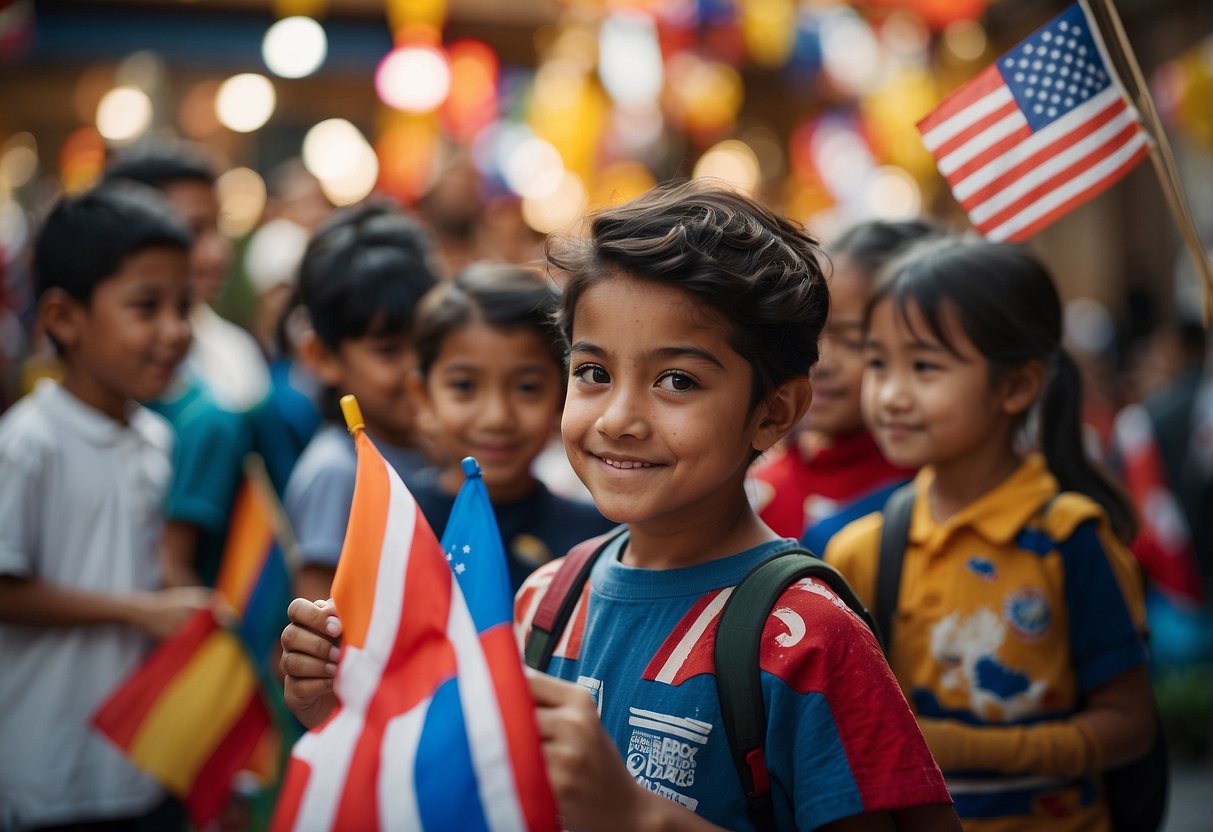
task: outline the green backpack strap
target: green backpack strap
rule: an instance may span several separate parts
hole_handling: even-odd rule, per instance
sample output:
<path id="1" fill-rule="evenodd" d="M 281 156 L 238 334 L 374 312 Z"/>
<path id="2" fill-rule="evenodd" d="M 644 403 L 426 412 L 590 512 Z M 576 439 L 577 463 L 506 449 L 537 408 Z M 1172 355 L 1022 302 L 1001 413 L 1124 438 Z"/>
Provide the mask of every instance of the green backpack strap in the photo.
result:
<path id="1" fill-rule="evenodd" d="M 882 510 L 883 520 L 881 531 L 875 604 L 876 634 L 887 657 L 891 648 L 892 624 L 897 609 L 904 556 L 907 544 L 915 495 L 913 482 L 900 487 L 891 494 Z"/>
<path id="2" fill-rule="evenodd" d="M 716 632 L 714 655 L 716 681 L 723 722 L 734 763 L 747 798 L 750 818 L 757 830 L 776 830 L 775 816 L 764 752 L 767 721 L 761 686 L 759 655 L 762 632 L 769 616 L 782 593 L 796 581 L 811 577 L 823 582 L 874 631 L 872 618 L 838 571 L 805 549 L 792 549 L 775 556 L 754 567 L 734 589 L 725 604 Z"/>

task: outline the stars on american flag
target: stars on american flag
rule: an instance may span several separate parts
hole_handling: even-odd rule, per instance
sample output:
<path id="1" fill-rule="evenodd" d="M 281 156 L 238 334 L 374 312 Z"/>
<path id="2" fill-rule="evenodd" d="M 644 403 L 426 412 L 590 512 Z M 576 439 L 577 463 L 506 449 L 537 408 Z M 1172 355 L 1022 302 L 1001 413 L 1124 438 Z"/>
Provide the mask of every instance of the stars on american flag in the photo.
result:
<path id="1" fill-rule="evenodd" d="M 1091 34 L 1077 22 L 1062 18 L 1039 31 L 1005 56 L 1001 62 L 1002 75 L 1034 130 L 1061 117 L 1108 86 L 1112 81 L 1104 68 Z"/>

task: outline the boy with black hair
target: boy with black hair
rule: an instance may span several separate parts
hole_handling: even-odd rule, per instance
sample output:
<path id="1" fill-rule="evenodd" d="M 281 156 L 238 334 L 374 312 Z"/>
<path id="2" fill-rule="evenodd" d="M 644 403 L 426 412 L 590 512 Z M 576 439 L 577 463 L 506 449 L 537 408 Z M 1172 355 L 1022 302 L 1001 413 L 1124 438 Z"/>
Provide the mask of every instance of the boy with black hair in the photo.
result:
<path id="1" fill-rule="evenodd" d="M 63 200 L 50 214 L 33 250 L 40 321 L 67 368 L 62 382 L 45 380 L 0 418 L 0 653 L 4 658 L 0 698 L 5 727 L 0 749 L 0 828 L 21 830 L 58 824 L 117 823 L 106 829 L 149 828 L 181 817 L 163 791 L 88 726 L 93 711 L 140 662 L 153 638 L 166 638 L 209 600 L 209 593 L 195 589 L 162 590 L 156 549 L 163 525 L 160 509 L 169 478 L 170 426 L 139 404 L 162 394 L 189 346 L 188 233 L 154 194 L 110 188 Z"/>

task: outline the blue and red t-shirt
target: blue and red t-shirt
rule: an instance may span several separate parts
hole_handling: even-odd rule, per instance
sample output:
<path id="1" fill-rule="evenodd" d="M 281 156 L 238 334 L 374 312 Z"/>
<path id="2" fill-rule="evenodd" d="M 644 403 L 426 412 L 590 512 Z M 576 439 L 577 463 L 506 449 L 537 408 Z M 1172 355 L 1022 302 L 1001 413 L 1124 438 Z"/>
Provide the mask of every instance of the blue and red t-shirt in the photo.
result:
<path id="1" fill-rule="evenodd" d="M 604 724 L 634 778 L 644 786 L 691 809 L 709 821 L 729 829 L 751 829 L 744 797 L 721 720 L 714 671 L 713 649 L 718 616 L 733 587 L 758 563 L 796 544 L 791 540 L 775 541 L 721 560 L 681 569 L 647 570 L 620 563 L 621 537 L 599 559 L 549 667 L 550 674 L 579 683 L 592 693 Z M 871 632 L 829 589 L 807 579 L 785 590 L 764 628 L 760 653 L 762 688 L 768 720 L 765 754 L 780 828 L 808 829 L 865 812 L 951 802 L 942 777 Z M 558 560 L 539 569 L 525 582 L 516 600 L 517 631 L 524 635 L 558 566 Z"/>

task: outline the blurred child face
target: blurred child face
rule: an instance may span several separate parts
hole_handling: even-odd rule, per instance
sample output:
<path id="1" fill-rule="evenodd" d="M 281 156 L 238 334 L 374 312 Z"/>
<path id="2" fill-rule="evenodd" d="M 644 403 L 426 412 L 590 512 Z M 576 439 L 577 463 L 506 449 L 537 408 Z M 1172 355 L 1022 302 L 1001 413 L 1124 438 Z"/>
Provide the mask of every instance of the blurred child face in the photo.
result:
<path id="1" fill-rule="evenodd" d="M 702 306 L 678 288 L 617 275 L 590 286 L 578 300 L 573 320 L 569 383 L 562 424 L 563 439 L 573 468 L 591 493 L 600 512 L 609 519 L 658 532 L 718 527 L 724 518 L 735 518 L 745 497 L 742 485 L 757 433 L 759 410 L 750 407 L 752 367 L 729 343 L 729 328 L 716 312 Z"/>
<path id="2" fill-rule="evenodd" d="M 68 367 L 64 383 L 77 397 L 117 419 L 124 421 L 129 400 L 144 402 L 157 398 L 167 387 L 190 342 L 188 315 L 191 300 L 186 253 L 175 248 L 150 248 L 128 257 L 117 273 L 97 284 L 87 305 L 67 300 L 63 314 L 46 323 L 48 328 L 63 347 Z"/>
<path id="3" fill-rule="evenodd" d="M 164 196 L 194 235 L 190 256 L 190 276 L 193 282 L 195 298 L 209 304 L 217 297 L 227 280 L 232 254 L 232 245 L 219 231 L 218 222 L 219 206 L 214 187 L 205 181 L 183 180 L 170 183 L 163 188 Z"/>
<path id="4" fill-rule="evenodd" d="M 407 379 L 416 362 L 406 333 L 384 333 L 344 339 L 334 353 L 323 349 L 315 370 L 322 382 L 343 394 L 352 394 L 357 398 L 369 431 L 378 438 L 401 447 L 413 445 L 413 415 L 414 403 L 407 389 Z M 370 332 L 375 333 L 375 321 Z"/>
<path id="5" fill-rule="evenodd" d="M 862 386 L 863 412 L 868 425 L 886 458 L 895 464 L 911 468 L 929 464 L 959 468 L 975 458 L 988 458 L 991 448 L 1009 447 L 1014 419 L 1003 410 L 997 389 L 991 383 L 989 364 L 964 333 L 953 310 L 944 308 L 943 322 L 955 353 L 933 336 L 919 309 L 911 303 L 905 320 L 886 299 L 874 307 L 864 345 L 868 364 Z"/>
<path id="6" fill-rule="evenodd" d="M 866 362 L 863 350 L 863 312 L 870 293 L 868 281 L 846 258 L 839 258 L 830 282 L 830 310 L 828 322 L 820 342 L 820 358 L 812 371 L 813 401 L 806 418 L 807 427 L 829 436 L 859 431 L 863 426 L 861 411 L 861 383 Z"/>
<path id="7" fill-rule="evenodd" d="M 535 482 L 529 466 L 549 441 L 558 422 L 563 398 L 562 369 L 554 360 L 541 335 L 530 329 L 501 328 L 477 321 L 456 330 L 444 337 L 438 356 L 430 368 L 418 398 L 434 425 L 433 442 L 446 461 L 456 465 L 465 456 L 475 456 L 482 466 L 484 480 L 493 500 L 518 500 L 530 492 Z"/>

